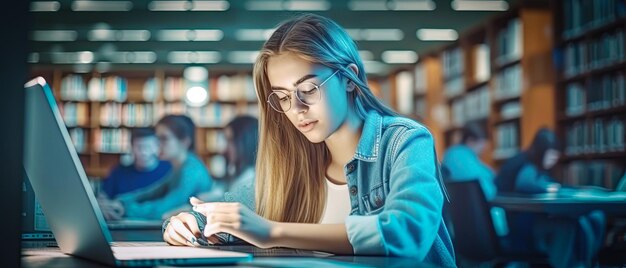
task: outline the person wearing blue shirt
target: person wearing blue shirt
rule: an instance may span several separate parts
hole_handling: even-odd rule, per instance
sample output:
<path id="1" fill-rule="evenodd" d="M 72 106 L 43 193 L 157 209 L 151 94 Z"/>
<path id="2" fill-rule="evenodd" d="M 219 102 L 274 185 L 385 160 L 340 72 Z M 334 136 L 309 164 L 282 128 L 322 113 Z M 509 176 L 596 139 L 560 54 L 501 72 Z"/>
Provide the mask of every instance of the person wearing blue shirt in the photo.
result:
<path id="1" fill-rule="evenodd" d="M 507 212 L 507 220 L 510 225 L 510 240 L 515 250 L 542 252 L 548 255 L 550 264 L 556 267 L 592 267 L 594 257 L 602 245 L 606 222 L 604 214 L 600 211 L 594 211 L 588 214 L 580 216 L 574 215 L 555 216 L 536 213 Z M 560 147 L 555 133 L 547 128 L 542 128 L 536 133 L 530 146 L 527 150 L 520 153 L 503 164 L 496 178 L 496 184 L 500 194 L 532 194 L 557 193 L 564 187 L 551 176 L 549 170 L 556 164 L 560 156 Z"/>
<path id="2" fill-rule="evenodd" d="M 383 255 L 413 258 L 416 262 L 439 267 L 456 267 L 452 242 L 441 216 L 445 195 L 432 135 L 422 124 L 397 114 L 373 95 L 367 83 L 366 73 L 355 43 L 343 28 L 330 19 L 315 14 L 303 14 L 278 26 L 259 53 L 253 73 L 259 104 L 259 139 L 254 211 L 238 202 L 192 203 L 195 212 L 202 214 L 199 222 L 192 213 L 182 213 L 171 218 L 164 227 L 163 238 L 168 244 L 194 246 L 204 237 L 210 243 L 220 243 L 219 234 L 228 233 L 260 248 L 283 247 L 331 252 L 336 254 Z"/>
<path id="3" fill-rule="evenodd" d="M 491 200 L 496 194 L 496 187 L 494 181 L 495 174 L 491 168 L 486 165 L 481 161 L 480 156 L 487 144 L 487 137 L 484 131 L 478 123 L 474 122 L 467 124 L 462 131 L 462 135 L 460 144 L 452 146 L 446 151 L 442 161 L 442 166 L 449 172 L 446 179 L 453 181 L 478 180 L 487 200 Z"/>
<path id="4" fill-rule="evenodd" d="M 108 198 L 115 198 L 119 195 L 146 187 L 162 179 L 171 169 L 171 163 L 158 159 L 159 151 L 159 142 L 153 128 L 136 128 L 131 131 L 131 149 L 133 161 L 131 165 L 119 165 L 115 167 L 102 183 L 101 188 Z"/>

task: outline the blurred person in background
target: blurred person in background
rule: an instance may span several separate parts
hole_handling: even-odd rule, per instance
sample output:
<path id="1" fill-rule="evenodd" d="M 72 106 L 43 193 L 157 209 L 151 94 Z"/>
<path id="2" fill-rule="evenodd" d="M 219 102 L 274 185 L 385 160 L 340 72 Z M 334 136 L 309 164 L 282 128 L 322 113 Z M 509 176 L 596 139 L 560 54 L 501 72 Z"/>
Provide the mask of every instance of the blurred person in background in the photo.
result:
<path id="1" fill-rule="evenodd" d="M 542 252 L 548 255 L 551 264 L 556 267 L 591 267 L 598 251 L 603 244 L 606 218 L 601 211 L 594 211 L 583 216 L 571 215 L 549 215 L 537 213 L 507 212 L 507 220 L 510 225 L 510 238 L 516 250 Z M 549 170 L 556 165 L 560 156 L 560 146 L 555 133 L 547 128 L 542 128 L 536 134 L 529 148 L 505 162 L 496 177 L 496 183 L 499 194 L 535 194 L 560 192 L 563 188 L 550 174 Z"/>
<path id="2" fill-rule="evenodd" d="M 167 115 L 158 121 L 155 127 L 160 146 L 160 158 L 170 162 L 172 166 L 171 172 L 161 181 L 146 188 L 120 195 L 115 200 L 105 201 L 104 206 L 117 207 L 117 213 L 108 215 L 110 219 L 130 218 L 145 219 L 161 219 L 163 214 L 173 209 L 189 202 L 189 198 L 203 192 L 209 191 L 213 184 L 213 180 L 203 163 L 194 152 L 195 144 L 195 126 L 192 120 L 184 115 Z"/>
<path id="3" fill-rule="evenodd" d="M 496 194 L 496 187 L 494 181 L 495 174 L 493 170 L 481 161 L 480 156 L 486 147 L 487 143 L 487 136 L 482 126 L 476 122 L 471 122 L 464 126 L 460 143 L 449 148 L 446 152 L 443 158 L 442 163 L 446 180 L 458 181 L 462 181 L 475 179 L 478 180 L 487 200 L 492 199 Z"/>
<path id="4" fill-rule="evenodd" d="M 211 191 L 199 194 L 197 198 L 203 202 L 210 202 L 239 201 L 251 209 L 254 209 L 253 200 L 247 197 L 254 196 L 254 187 L 255 167 L 258 143 L 258 119 L 252 116 L 244 115 L 235 118 L 225 126 L 224 131 L 227 143 L 226 150 L 227 169 L 228 173 L 225 178 L 216 181 Z M 164 218 L 174 215 L 179 212 L 192 210 L 191 205 L 184 205 L 166 214 Z"/>

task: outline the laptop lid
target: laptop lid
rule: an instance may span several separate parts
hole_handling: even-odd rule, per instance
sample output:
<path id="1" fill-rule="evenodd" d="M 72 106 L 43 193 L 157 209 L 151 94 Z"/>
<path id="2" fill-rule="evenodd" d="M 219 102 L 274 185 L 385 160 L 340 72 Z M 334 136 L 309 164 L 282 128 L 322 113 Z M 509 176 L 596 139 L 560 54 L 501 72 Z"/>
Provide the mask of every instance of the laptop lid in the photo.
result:
<path id="1" fill-rule="evenodd" d="M 155 247 L 110 247 L 112 237 L 80 161 L 61 116 L 51 91 L 43 78 L 39 77 L 25 84 L 26 110 L 25 116 L 24 165 L 27 175 L 60 249 L 64 253 L 112 265 L 135 266 L 146 266 L 158 264 L 215 264 L 232 263 L 250 259 L 251 254 L 190 247 L 170 247 L 165 244 Z"/>

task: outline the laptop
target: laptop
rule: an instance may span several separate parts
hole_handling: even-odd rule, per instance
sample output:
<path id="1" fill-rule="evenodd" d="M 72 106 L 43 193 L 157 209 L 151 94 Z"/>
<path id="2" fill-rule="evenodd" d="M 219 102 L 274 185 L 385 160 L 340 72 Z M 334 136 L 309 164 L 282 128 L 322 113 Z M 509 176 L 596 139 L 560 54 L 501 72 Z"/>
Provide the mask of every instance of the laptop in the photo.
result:
<path id="1" fill-rule="evenodd" d="M 148 246 L 140 243 L 135 245 L 131 243 L 112 245 L 112 237 L 97 201 L 61 116 L 51 90 L 43 78 L 38 77 L 25 84 L 26 107 L 25 124 L 24 166 L 35 194 L 40 203 L 50 229 L 54 235 L 60 249 L 63 253 L 109 265 L 122 266 L 187 265 L 229 264 L 250 260 L 251 254 L 218 249 L 175 246 L 169 246 L 164 243 L 153 243 Z"/>

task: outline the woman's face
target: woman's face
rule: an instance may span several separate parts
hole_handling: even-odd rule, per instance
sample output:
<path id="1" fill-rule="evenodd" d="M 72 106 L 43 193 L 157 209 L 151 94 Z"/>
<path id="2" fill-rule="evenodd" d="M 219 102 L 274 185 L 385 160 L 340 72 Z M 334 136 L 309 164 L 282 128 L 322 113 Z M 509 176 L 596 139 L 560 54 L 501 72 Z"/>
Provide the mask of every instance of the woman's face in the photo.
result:
<path id="1" fill-rule="evenodd" d="M 543 161 L 543 165 L 545 169 L 549 169 L 553 167 L 557 162 L 560 156 L 560 155 L 559 151 L 552 149 L 547 149 L 544 155 Z"/>
<path id="2" fill-rule="evenodd" d="M 170 129 L 165 126 L 161 125 L 157 125 L 155 129 L 157 136 L 159 140 L 160 150 L 159 158 L 163 160 L 169 161 L 175 159 L 183 153 L 187 151 L 187 143 L 178 139 Z"/>
<path id="3" fill-rule="evenodd" d="M 347 82 L 338 74 L 332 75 L 336 71 L 325 66 L 308 62 L 291 53 L 284 53 L 269 58 L 267 65 L 267 75 L 273 91 L 281 91 L 291 97 L 291 108 L 283 115 L 273 110 L 268 111 L 279 116 L 286 116 L 293 125 L 310 141 L 314 143 L 322 142 L 335 132 L 347 118 L 348 112 L 348 104 L 346 87 Z M 303 82 L 310 82 L 319 85 L 330 77 L 320 88 L 321 97 L 315 104 L 308 106 L 303 104 L 296 98 L 294 90 L 297 85 Z"/>

